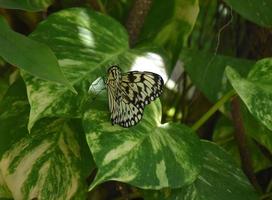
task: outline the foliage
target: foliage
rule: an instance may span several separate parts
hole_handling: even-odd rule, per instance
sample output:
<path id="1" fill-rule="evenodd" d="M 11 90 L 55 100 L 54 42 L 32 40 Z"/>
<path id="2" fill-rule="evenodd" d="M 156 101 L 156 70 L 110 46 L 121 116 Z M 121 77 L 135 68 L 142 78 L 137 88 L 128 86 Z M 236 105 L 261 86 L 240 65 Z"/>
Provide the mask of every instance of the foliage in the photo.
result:
<path id="1" fill-rule="evenodd" d="M 58 65 L 58 61 L 52 51 L 44 44 L 33 41 L 26 37 L 22 35 L 12 31 L 8 26 L 2 17 L 0 18 L 1 38 L 0 44 L 1 48 L 0 55 L 8 62 L 23 69 L 24 70 L 32 74 L 41 78 L 59 83 L 66 85 L 71 88 L 68 82 L 63 75 Z M 72 91 L 74 90 L 72 87 Z M 39 68 L 36 67 L 39 66 Z"/>
<path id="2" fill-rule="evenodd" d="M 0 94 L 0 198 L 27 199 L 108 199 L 122 198 L 159 199 L 194 199 L 198 200 L 239 199 L 255 200 L 264 194 L 263 199 L 271 197 L 271 183 L 255 177 L 258 173 L 267 172 L 271 166 L 272 136 L 272 93 L 272 65 L 271 58 L 258 59 L 264 54 L 253 52 L 246 46 L 242 46 L 248 37 L 245 30 L 249 26 L 264 32 L 271 26 L 271 14 L 266 7 L 260 8 L 254 0 L 250 1 L 251 8 L 230 0 L 224 2 L 188 0 L 154 1 L 142 25 L 136 46 L 129 47 L 129 37 L 124 24 L 135 1 L 72 1 L 68 3 L 64 0 L 54 2 L 50 0 L 10 1 L 0 0 Z M 146 106 L 143 118 L 136 126 L 125 128 L 111 124 L 106 91 L 94 91 L 98 94 L 89 94 L 88 89 L 95 80 L 101 80 L 106 76 L 107 68 L 113 64 L 118 64 L 123 71 L 135 70 L 152 71 L 160 74 L 166 82 L 164 93 L 161 98 Z M 243 158 L 239 158 L 245 151 L 249 152 L 249 164 L 252 168 L 252 174 L 247 172 Z M 233 109 L 233 95 L 240 97 L 240 109 Z M 241 124 L 234 124 L 238 121 L 232 118 L 237 113 L 241 115 Z M 16 12 L 28 17 L 23 20 L 14 17 Z M 20 24 L 32 24 L 30 27 L 20 29 Z M 121 188 L 112 193 L 111 185 Z M 256 43 L 263 40 L 256 34 Z M 262 0 L 263 4 L 270 5 L 269 1 Z M 25 11 L 12 11 L 6 9 L 20 9 Z M 28 36 L 23 35 L 28 30 Z"/>

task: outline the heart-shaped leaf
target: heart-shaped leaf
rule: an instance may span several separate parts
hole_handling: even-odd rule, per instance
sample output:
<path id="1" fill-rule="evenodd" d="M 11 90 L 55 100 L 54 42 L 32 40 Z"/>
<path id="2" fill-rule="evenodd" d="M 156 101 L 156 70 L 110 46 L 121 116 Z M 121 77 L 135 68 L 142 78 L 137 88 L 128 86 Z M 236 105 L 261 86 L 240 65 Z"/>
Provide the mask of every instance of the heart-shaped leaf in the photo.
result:
<path id="1" fill-rule="evenodd" d="M 145 198 L 151 200 L 174 200 L 178 199 L 187 200 L 239 200 L 243 199 L 246 200 L 255 200 L 259 199 L 257 194 L 254 190 L 241 170 L 233 161 L 231 157 L 223 150 L 217 146 L 212 143 L 203 140 L 202 144 L 204 151 L 204 164 L 200 174 L 197 179 L 194 183 L 188 186 L 178 189 L 173 190 L 169 189 L 166 189 L 158 191 L 152 191 L 144 190 L 143 193 Z"/>
<path id="2" fill-rule="evenodd" d="M 96 163 L 98 167 L 98 173 L 90 189 L 103 182 L 110 180 L 115 180 L 128 183 L 141 188 L 158 189 L 166 187 L 177 188 L 193 182 L 196 178 L 200 170 L 202 162 L 202 149 L 199 140 L 190 128 L 183 125 L 171 123 L 164 124 L 160 124 L 161 114 L 161 109 L 159 100 L 146 106 L 143 118 L 137 125 L 130 128 L 123 128 L 118 125 L 112 126 L 109 119 L 109 113 L 106 98 L 100 95 L 95 104 L 90 104 L 90 110 L 85 113 L 83 120 L 83 125 L 86 133 L 87 141 L 92 152 Z"/>

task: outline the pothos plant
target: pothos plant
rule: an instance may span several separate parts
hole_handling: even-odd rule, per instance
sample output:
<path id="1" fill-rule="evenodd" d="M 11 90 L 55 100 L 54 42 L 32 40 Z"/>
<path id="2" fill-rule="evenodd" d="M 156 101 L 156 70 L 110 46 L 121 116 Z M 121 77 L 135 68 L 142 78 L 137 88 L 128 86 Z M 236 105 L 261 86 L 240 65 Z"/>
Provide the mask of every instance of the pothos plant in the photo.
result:
<path id="1" fill-rule="evenodd" d="M 165 68 L 167 62 L 161 54 L 145 47 L 130 48 L 128 44 L 128 35 L 124 27 L 110 17 L 85 8 L 71 8 L 54 13 L 40 23 L 27 39 L 11 31 L 4 21 L 1 22 L 1 41 L 5 48 L 0 55 L 8 62 L 21 68 L 20 77 L 11 85 L 0 103 L 0 198 L 27 199 L 86 199 L 87 191 L 92 191 L 101 184 L 108 181 L 117 181 L 135 187 L 142 197 L 146 199 L 207 199 L 211 200 L 224 199 L 257 199 L 258 195 L 239 167 L 226 152 L 214 143 L 199 139 L 192 128 L 184 124 L 170 122 L 161 124 L 161 104 L 159 99 L 147 106 L 144 112 L 144 116 L 140 123 L 130 128 L 124 128 L 117 125 L 111 126 L 106 92 L 102 92 L 93 100 L 88 92 L 89 85 L 99 77 L 106 76 L 107 66 L 116 62 L 123 71 L 129 71 L 131 66 L 138 67 L 146 63 L 160 69 Z M 270 88 L 271 78 L 271 62 L 265 60 L 258 63 L 253 68 L 247 78 L 242 78 L 231 66 L 225 71 L 233 87 L 253 115 L 271 130 L 271 113 L 262 104 L 272 97 Z M 42 55 L 56 61 L 50 63 Z M 43 68 L 36 68 L 35 64 L 39 65 L 43 61 Z M 43 54 L 34 55 L 40 48 Z M 254 84 L 257 79 L 260 84 Z"/>

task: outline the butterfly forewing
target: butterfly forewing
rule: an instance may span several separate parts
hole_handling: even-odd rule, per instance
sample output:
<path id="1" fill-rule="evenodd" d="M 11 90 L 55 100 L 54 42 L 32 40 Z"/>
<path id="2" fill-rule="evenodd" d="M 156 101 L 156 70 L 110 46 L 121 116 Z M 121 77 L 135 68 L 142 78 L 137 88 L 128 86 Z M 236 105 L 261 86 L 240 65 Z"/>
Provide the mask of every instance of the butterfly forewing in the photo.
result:
<path id="1" fill-rule="evenodd" d="M 162 93 L 163 81 L 163 79 L 157 74 L 150 72 L 143 72 L 133 71 L 131 72 L 125 73 L 122 77 L 121 85 L 122 89 L 123 90 L 124 90 L 129 98 L 135 105 L 140 104 L 142 105 L 142 107 L 146 104 L 150 103 L 152 101 Z"/>
<path id="2" fill-rule="evenodd" d="M 133 71 L 126 73 L 122 74 L 120 68 L 116 66 L 112 66 L 108 71 L 108 77 L 107 82 L 108 90 L 109 106 L 111 114 L 111 118 L 112 124 L 118 124 L 124 127 L 128 127 L 132 126 L 136 124 L 141 120 L 143 113 L 145 105 L 156 99 L 162 92 L 163 84 L 163 79 L 157 74 L 150 72 L 145 72 Z"/>

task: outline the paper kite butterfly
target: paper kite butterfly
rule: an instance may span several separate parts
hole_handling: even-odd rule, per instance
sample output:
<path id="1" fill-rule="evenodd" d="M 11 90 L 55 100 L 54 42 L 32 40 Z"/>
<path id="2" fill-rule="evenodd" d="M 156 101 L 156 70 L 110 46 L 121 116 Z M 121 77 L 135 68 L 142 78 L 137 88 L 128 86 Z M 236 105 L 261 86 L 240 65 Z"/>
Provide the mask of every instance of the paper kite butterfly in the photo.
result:
<path id="1" fill-rule="evenodd" d="M 106 81 L 105 80 L 107 87 L 109 104 L 109 108 L 111 115 L 111 120 L 112 124 L 118 124 L 123 127 L 129 127 L 137 124 L 141 119 L 143 115 L 145 105 L 149 104 L 152 101 L 159 97 L 162 92 L 164 82 L 161 76 L 155 73 L 144 71 L 143 72 L 137 71 L 131 71 L 126 73 L 122 73 L 121 69 L 117 66 L 111 66 L 108 70 L 108 75 Z"/>

